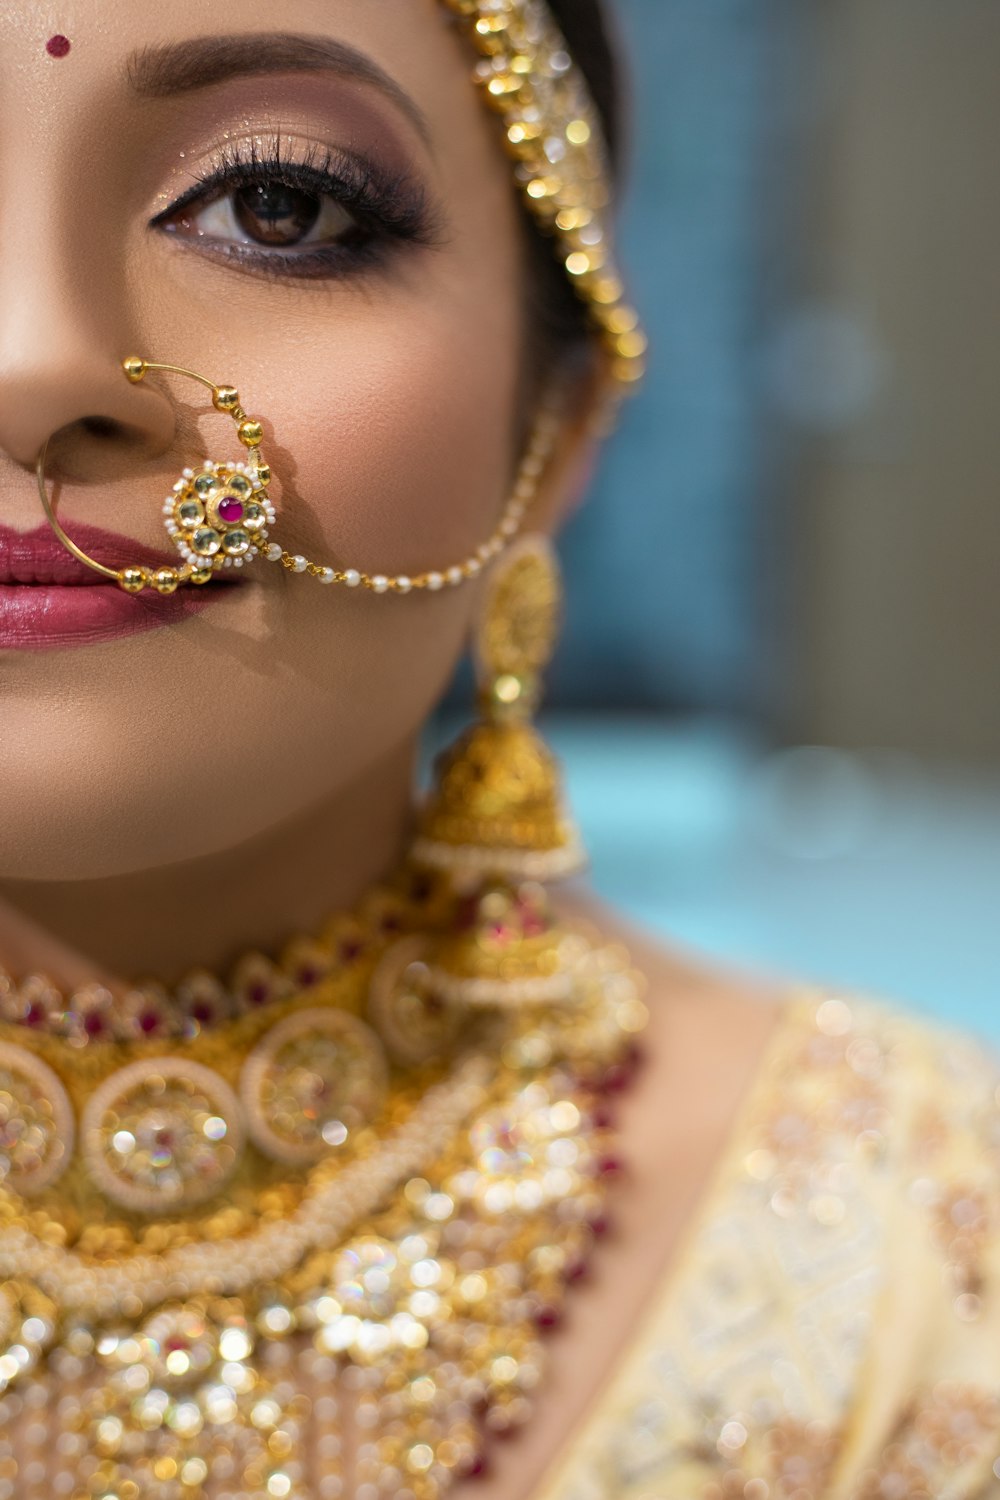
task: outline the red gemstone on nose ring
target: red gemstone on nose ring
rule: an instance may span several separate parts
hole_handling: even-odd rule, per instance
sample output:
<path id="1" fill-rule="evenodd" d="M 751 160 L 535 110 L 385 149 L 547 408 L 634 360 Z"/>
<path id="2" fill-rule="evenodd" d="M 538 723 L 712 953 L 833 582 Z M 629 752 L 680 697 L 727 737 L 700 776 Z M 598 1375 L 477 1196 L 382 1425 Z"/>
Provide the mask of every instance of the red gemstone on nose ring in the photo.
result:
<path id="1" fill-rule="evenodd" d="M 69 39 L 65 36 L 61 34 L 56 34 L 49 38 L 46 44 L 46 50 L 49 55 L 55 58 L 61 58 L 65 56 L 69 53 L 71 46 Z"/>

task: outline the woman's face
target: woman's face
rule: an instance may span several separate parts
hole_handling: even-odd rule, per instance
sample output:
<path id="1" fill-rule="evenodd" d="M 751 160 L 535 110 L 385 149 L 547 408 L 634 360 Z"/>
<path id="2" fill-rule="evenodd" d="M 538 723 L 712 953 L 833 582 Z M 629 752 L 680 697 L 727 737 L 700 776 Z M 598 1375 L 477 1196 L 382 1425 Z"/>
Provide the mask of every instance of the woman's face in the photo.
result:
<path id="1" fill-rule="evenodd" d="M 473 58 L 437 0 L 296 0 L 208 9 L 198 0 L 143 7 L 126 0 L 64 0 L 58 20 L 72 47 L 62 58 L 47 53 L 50 11 L 16 0 L 0 10 L 0 680 L 0 878 L 69 879 L 109 876 L 225 850 L 337 793 L 412 737 L 447 681 L 467 631 L 476 586 L 398 597 L 324 586 L 259 560 L 236 585 L 130 599 L 108 584 L 106 612 L 68 608 L 85 590 L 9 584 L 50 575 L 30 533 L 43 522 L 32 465 L 49 434 L 62 523 L 115 567 L 133 560 L 126 538 L 165 552 L 161 504 L 185 465 L 245 456 L 204 387 L 169 376 L 130 386 L 119 367 L 126 354 L 180 364 L 239 388 L 245 409 L 263 418 L 282 545 L 333 566 L 407 575 L 460 561 L 492 532 L 512 478 L 525 364 L 522 225 L 497 133 L 470 80 Z M 123 603 L 128 617 L 156 627 L 104 637 Z M 102 543 L 86 527 L 118 534 Z"/>

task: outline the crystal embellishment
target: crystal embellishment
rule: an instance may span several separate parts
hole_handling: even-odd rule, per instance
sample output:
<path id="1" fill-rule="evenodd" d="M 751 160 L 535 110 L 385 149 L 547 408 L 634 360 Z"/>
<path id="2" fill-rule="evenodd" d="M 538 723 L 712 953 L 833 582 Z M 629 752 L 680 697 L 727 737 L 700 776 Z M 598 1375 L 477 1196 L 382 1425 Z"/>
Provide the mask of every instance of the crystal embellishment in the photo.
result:
<path id="1" fill-rule="evenodd" d="M 241 1153 L 243 1133 L 239 1101 L 223 1078 L 209 1068 L 182 1057 L 162 1057 L 135 1062 L 113 1073 L 91 1097 L 81 1121 L 82 1151 L 93 1180 L 113 1202 L 136 1213 L 150 1213 L 189 1208 L 214 1196 L 231 1176 Z"/>
<path id="2" fill-rule="evenodd" d="M 51 1185 L 64 1171 L 72 1155 L 74 1130 L 73 1110 L 65 1090 L 56 1074 L 34 1054 L 13 1044 L 0 1043 L 0 1180 L 25 1196 L 30 1196 Z"/>
<path id="3" fill-rule="evenodd" d="M 213 571 L 243 566 L 257 556 L 268 540 L 268 529 L 276 520 L 275 510 L 256 467 L 242 462 L 217 464 L 207 461 L 199 471 L 186 470 L 164 505 L 164 522 L 171 539 L 186 562 L 196 568 L 211 567 Z"/>
<path id="4" fill-rule="evenodd" d="M 378 1037 L 367 1025 L 344 1011 L 316 1007 L 293 1013 L 267 1033 L 244 1064 L 240 1087 L 248 1131 L 255 1144 L 267 1157 L 292 1165 L 306 1165 L 346 1142 L 352 1130 L 374 1118 L 382 1104 L 388 1081 L 384 1051 Z"/>

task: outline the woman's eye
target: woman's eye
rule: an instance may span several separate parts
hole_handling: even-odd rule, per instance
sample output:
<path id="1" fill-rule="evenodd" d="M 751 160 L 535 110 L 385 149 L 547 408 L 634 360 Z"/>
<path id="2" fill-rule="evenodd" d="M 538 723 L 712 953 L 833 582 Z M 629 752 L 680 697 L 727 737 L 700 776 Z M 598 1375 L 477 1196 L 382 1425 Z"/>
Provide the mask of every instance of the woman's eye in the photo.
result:
<path id="1" fill-rule="evenodd" d="M 229 265 L 255 273 L 324 280 L 351 276 L 388 266 L 393 255 L 409 246 L 434 246 L 436 227 L 422 184 L 407 176 L 387 175 L 367 161 L 345 152 L 313 150 L 304 160 L 289 159 L 276 140 L 272 156 L 261 156 L 256 147 L 223 153 L 221 166 L 191 186 L 185 195 L 151 219 L 148 227 L 186 240 L 190 246 Z"/>
<path id="2" fill-rule="evenodd" d="M 190 203 L 173 223 L 176 230 L 215 240 L 284 249 L 340 241 L 359 227 L 357 219 L 328 193 L 307 190 L 274 180 L 239 187 L 199 208 Z"/>

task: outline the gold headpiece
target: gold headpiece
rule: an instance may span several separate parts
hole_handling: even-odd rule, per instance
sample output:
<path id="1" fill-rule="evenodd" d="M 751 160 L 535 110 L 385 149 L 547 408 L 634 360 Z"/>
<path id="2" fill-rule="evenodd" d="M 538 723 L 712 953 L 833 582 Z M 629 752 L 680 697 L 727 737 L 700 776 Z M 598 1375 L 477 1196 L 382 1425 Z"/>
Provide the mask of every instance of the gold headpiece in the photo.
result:
<path id="1" fill-rule="evenodd" d="M 584 301 L 610 358 L 611 371 L 621 387 L 635 386 L 644 373 L 647 342 L 635 310 L 626 300 L 624 285 L 616 264 L 613 241 L 611 173 L 602 125 L 587 83 L 543 0 L 442 0 L 459 19 L 482 55 L 473 75 L 503 122 L 507 146 L 515 159 L 515 180 L 530 211 L 550 235 L 577 295 Z"/>

